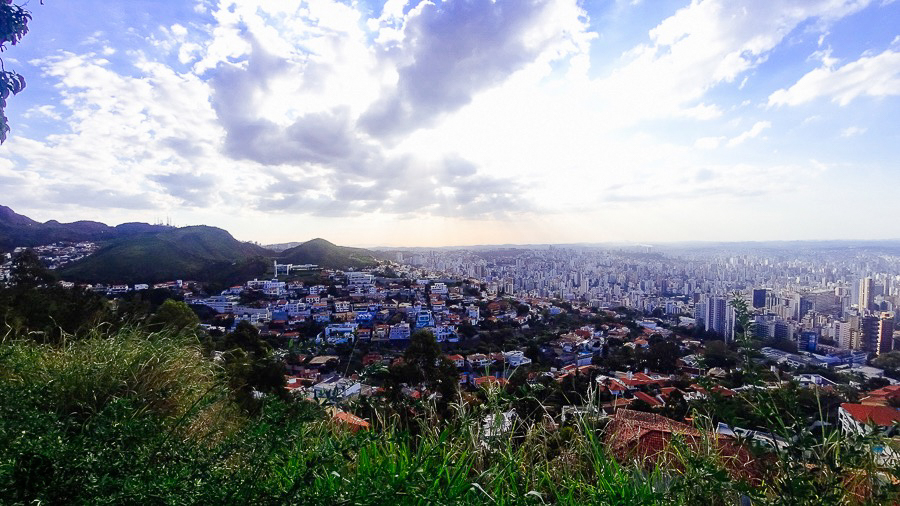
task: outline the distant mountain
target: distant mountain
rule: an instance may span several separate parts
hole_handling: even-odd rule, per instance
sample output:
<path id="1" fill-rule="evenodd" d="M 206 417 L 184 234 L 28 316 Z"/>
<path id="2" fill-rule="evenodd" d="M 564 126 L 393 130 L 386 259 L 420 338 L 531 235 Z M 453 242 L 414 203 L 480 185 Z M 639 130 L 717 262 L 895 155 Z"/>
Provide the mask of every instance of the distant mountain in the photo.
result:
<path id="1" fill-rule="evenodd" d="M 238 240 L 225 230 L 207 226 L 173 227 L 140 223 L 127 223 L 112 227 L 99 222 L 87 221 L 63 223 L 53 220 L 41 223 L 16 213 L 8 207 L 0 205 L 0 252 L 9 251 L 18 246 L 36 246 L 61 241 L 92 241 L 102 244 L 97 252 L 60 270 L 59 274 L 65 279 L 75 281 L 109 283 L 151 283 L 176 279 L 192 279 L 229 285 L 265 275 L 274 259 L 284 263 L 311 264 L 333 269 L 361 268 L 375 265 L 380 254 L 365 249 L 337 246 L 323 239 L 277 245 L 281 252 Z"/>
<path id="2" fill-rule="evenodd" d="M 138 237 L 115 240 L 93 254 L 60 270 L 60 274 L 64 279 L 89 282 L 118 283 L 157 282 L 176 279 L 228 282 L 237 275 L 253 277 L 265 274 L 273 252 L 254 244 L 236 240 L 225 230 L 207 226 L 189 226 Z"/>
<path id="3" fill-rule="evenodd" d="M 61 241 L 91 241 L 95 242 L 119 239 L 155 233 L 171 229 L 171 227 L 141 223 L 127 223 L 112 227 L 102 223 L 90 221 L 80 221 L 69 223 L 61 223 L 55 220 L 41 223 L 16 213 L 8 207 L 0 205 L 0 252 L 10 251 L 19 246 L 36 246 Z"/>
<path id="4" fill-rule="evenodd" d="M 303 242 L 286 242 L 288 243 L 283 243 L 263 245 L 264 248 L 277 252 L 281 252 L 286 250 L 303 244 Z"/>
<path id="5" fill-rule="evenodd" d="M 277 258 L 280 263 L 303 264 L 315 264 L 321 267 L 337 269 L 370 267 L 378 264 L 378 258 L 374 252 L 365 249 L 339 246 L 321 238 L 317 238 L 303 243 L 283 251 Z"/>

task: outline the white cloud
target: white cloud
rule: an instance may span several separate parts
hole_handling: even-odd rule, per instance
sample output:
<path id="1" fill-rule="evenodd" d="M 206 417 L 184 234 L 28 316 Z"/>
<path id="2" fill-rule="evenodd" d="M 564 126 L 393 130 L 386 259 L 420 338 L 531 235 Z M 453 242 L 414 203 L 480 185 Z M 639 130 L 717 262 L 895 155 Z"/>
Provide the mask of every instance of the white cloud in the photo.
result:
<path id="1" fill-rule="evenodd" d="M 847 138 L 864 134 L 868 129 L 864 127 L 855 126 L 851 126 L 841 130 L 840 134 L 842 138 L 843 137 Z"/>
<path id="2" fill-rule="evenodd" d="M 649 32 L 651 43 L 639 45 L 622 55 L 623 65 L 613 71 L 611 75 L 597 81 L 597 92 L 609 101 L 608 108 L 610 115 L 617 120 L 627 123 L 649 118 L 691 116 L 692 109 L 712 87 L 722 83 L 731 83 L 740 75 L 766 61 L 770 52 L 800 23 L 812 18 L 827 23 L 863 8 L 869 0 L 799 0 L 783 2 L 777 9 L 767 3 L 754 0 L 693 0 L 689 6 L 680 9 Z M 714 116 L 704 116 L 697 119 L 707 119 Z"/>
<path id="3" fill-rule="evenodd" d="M 734 147 L 739 145 L 750 139 L 756 138 L 765 130 L 771 127 L 771 122 L 767 121 L 758 121 L 750 129 L 734 137 L 727 142 L 727 147 Z"/>
<path id="4" fill-rule="evenodd" d="M 22 117 L 29 119 L 43 116 L 57 121 L 62 120 L 62 116 L 58 113 L 53 105 L 44 105 L 31 108 L 24 113 Z"/>
<path id="5" fill-rule="evenodd" d="M 830 51 L 845 55 L 838 42 L 818 35 L 843 16 L 866 7 L 868 0 L 786 0 L 779 9 L 755 0 L 693 0 L 648 31 L 643 41 L 629 48 L 617 43 L 596 24 L 600 36 L 591 32 L 586 3 L 569 0 L 455 0 L 412 2 L 389 0 L 375 19 L 361 3 L 332 0 L 224 0 L 195 2 L 198 19 L 161 20 L 151 35 L 131 27 L 140 47 L 116 46 L 120 53 L 60 53 L 37 62 L 60 97 L 54 106 L 30 107 L 29 117 L 61 122 L 55 135 L 13 136 L 0 160 L 0 182 L 15 185 L 32 201 L 51 207 L 182 211 L 223 220 L 219 226 L 241 223 L 254 234 L 262 218 L 287 232 L 303 214 L 304 229 L 318 227 L 320 235 L 342 230 L 356 242 L 384 243 L 384 231 L 426 230 L 430 242 L 468 242 L 441 237 L 445 230 L 465 236 L 485 223 L 486 239 L 523 237 L 539 231 L 561 238 L 579 222 L 648 220 L 660 212 L 655 206 L 627 207 L 629 200 L 666 202 L 699 212 L 730 197 L 776 196 L 816 175 L 803 152 L 803 142 L 784 155 L 786 164 L 744 163 L 759 138 L 789 111 L 762 110 L 752 127 L 742 117 L 770 80 L 764 63 L 770 58 L 799 58 L 790 52 L 774 53 L 800 37 L 819 38 L 819 51 L 811 57 L 833 81 L 858 61 L 841 67 Z M 804 136 L 832 119 L 825 109 L 820 122 L 801 129 Z M 795 84 L 784 96 L 801 93 Z M 670 234 L 666 227 L 646 233 Z"/>
<path id="6" fill-rule="evenodd" d="M 708 150 L 718 148 L 721 144 L 727 138 L 719 136 L 721 137 L 705 137 L 697 139 L 694 144 L 695 148 Z"/>
<path id="7" fill-rule="evenodd" d="M 795 106 L 823 97 L 829 98 L 843 107 L 860 96 L 882 97 L 896 95 L 900 95 L 900 51 L 887 50 L 875 56 L 864 56 L 839 68 L 821 67 L 807 73 L 789 88 L 777 90 L 769 96 L 768 103 L 769 107 L 786 105 Z"/>

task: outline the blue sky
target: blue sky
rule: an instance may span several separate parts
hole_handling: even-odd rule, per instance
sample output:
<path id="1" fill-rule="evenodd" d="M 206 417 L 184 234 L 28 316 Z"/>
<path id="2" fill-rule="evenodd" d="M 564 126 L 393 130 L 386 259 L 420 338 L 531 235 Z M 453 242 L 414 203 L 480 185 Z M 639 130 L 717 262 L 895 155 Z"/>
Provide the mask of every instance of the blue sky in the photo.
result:
<path id="1" fill-rule="evenodd" d="M 10 101 L 11 138 L 0 149 L 1 203 L 39 220 L 152 221 L 169 217 L 178 225 L 207 224 L 226 228 L 238 238 L 268 243 L 321 237 L 351 245 L 442 245 L 627 241 L 850 239 L 897 238 L 900 178 L 900 2 L 883 0 L 724 1 L 466 0 L 340 2 L 336 1 L 99 1 L 30 3 L 34 18 L 24 42 L 3 52 L 5 65 L 27 76 L 28 88 Z"/>

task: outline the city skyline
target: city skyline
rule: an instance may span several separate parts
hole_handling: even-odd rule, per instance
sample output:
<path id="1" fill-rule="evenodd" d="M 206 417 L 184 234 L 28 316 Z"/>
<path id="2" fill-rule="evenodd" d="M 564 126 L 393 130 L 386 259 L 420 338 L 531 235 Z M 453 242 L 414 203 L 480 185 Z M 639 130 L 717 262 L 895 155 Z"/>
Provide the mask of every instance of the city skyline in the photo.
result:
<path id="1" fill-rule="evenodd" d="M 784 2 L 777 8 L 755 2 L 548 2 L 478 1 L 474 2 L 319 2 L 135 2 L 32 5 L 31 33 L 3 54 L 6 68 L 25 74 L 29 87 L 9 102 L 10 138 L 0 150 L 0 183 L 6 190 L 3 204 L 40 221 L 92 219 L 112 224 L 170 218 L 178 225 L 205 224 L 224 228 L 240 239 L 267 244 L 324 237 L 338 244 L 376 246 L 452 246 L 498 244 L 871 239 L 899 238 L 876 218 L 900 212 L 897 199 L 873 199 L 900 185 L 895 149 L 900 137 L 894 118 L 900 110 L 900 2 L 843 0 Z M 847 219 L 855 212 L 873 219 Z"/>

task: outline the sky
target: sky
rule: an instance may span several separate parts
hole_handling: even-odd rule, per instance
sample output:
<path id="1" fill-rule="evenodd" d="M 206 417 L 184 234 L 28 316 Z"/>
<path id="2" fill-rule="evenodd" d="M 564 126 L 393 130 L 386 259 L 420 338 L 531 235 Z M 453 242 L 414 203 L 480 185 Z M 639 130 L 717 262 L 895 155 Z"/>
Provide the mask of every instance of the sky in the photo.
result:
<path id="1" fill-rule="evenodd" d="M 225 228 L 238 238 L 267 244 L 323 237 L 339 244 L 363 246 L 426 246 L 488 244 L 843 239 L 900 238 L 900 2 L 892 0 L 431 0 L 345 1 L 323 0 L 78 0 L 30 1 L 33 20 L 23 41 L 2 53 L 5 66 L 26 76 L 27 89 L 9 100 L 10 139 L 0 148 L 0 203 L 37 220 L 204 224 Z"/>

